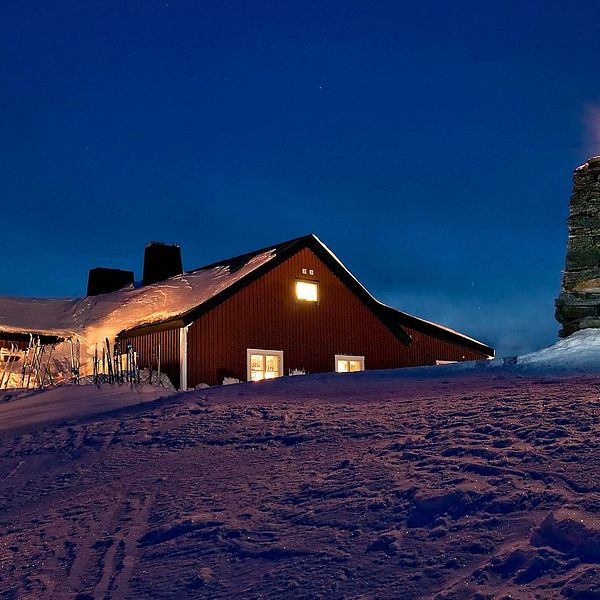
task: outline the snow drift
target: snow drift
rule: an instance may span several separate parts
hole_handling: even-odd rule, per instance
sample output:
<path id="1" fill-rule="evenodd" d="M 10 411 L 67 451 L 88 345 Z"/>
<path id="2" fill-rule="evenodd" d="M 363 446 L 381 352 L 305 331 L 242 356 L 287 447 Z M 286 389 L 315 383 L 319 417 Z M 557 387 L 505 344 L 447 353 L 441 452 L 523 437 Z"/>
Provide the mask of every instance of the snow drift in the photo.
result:
<path id="1" fill-rule="evenodd" d="M 522 370 L 533 371 L 566 371 L 596 373 L 600 372 L 600 329 L 584 329 L 573 334 L 567 338 L 561 340 L 547 348 L 521 356 L 517 358 L 517 367 Z"/>

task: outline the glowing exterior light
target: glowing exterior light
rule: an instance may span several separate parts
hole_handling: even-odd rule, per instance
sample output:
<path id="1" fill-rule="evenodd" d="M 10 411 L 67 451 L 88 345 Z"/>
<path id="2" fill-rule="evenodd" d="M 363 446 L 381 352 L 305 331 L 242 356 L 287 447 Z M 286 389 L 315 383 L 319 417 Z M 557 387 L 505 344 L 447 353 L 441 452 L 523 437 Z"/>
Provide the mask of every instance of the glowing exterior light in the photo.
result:
<path id="1" fill-rule="evenodd" d="M 314 282 L 302 281 L 296 281 L 296 298 L 299 300 L 314 302 L 318 302 L 318 284 Z"/>

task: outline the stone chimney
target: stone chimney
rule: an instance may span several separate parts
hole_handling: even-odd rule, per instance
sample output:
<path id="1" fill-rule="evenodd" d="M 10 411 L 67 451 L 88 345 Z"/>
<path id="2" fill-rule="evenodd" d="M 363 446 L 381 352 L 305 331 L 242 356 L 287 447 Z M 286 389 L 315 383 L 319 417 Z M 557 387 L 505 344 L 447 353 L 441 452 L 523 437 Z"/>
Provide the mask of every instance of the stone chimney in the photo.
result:
<path id="1" fill-rule="evenodd" d="M 143 274 L 143 285 L 152 284 L 183 273 L 181 253 L 180 247 L 175 244 L 170 245 L 160 242 L 152 242 L 145 247 Z"/>
<path id="2" fill-rule="evenodd" d="M 574 171 L 572 196 L 569 205 L 567 254 L 563 275 L 561 292 L 555 302 L 557 320 L 562 326 L 558 336 L 566 337 L 579 330 L 592 327 L 600 329 L 600 155 L 590 159 Z"/>

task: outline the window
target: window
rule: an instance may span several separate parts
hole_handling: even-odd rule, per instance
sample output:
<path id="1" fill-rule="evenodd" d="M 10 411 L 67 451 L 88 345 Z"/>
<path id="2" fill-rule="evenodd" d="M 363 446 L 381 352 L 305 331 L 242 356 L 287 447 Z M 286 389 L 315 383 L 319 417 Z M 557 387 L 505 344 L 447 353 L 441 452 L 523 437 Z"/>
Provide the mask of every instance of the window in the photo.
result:
<path id="1" fill-rule="evenodd" d="M 283 372 L 283 351 L 255 349 L 247 349 L 247 359 L 248 381 L 259 381 L 265 379 L 270 379 L 282 376 Z"/>
<path id="2" fill-rule="evenodd" d="M 318 284 L 314 282 L 297 280 L 296 283 L 296 298 L 299 300 L 314 302 L 318 302 Z"/>
<path id="3" fill-rule="evenodd" d="M 365 369 L 364 364 L 364 356 L 335 355 L 335 371 L 340 373 L 347 372 L 351 372 L 362 371 Z"/>

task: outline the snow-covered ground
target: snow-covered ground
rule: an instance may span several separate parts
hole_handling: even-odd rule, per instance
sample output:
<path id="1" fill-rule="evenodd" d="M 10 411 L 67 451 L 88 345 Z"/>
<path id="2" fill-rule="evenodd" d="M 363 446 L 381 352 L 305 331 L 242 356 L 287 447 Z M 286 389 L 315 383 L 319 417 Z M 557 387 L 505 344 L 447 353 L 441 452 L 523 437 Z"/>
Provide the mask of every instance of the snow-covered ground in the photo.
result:
<path id="1" fill-rule="evenodd" d="M 163 383 L 158 386 L 143 385 L 139 386 L 121 385 L 61 385 L 43 390 L 5 390 L 0 408 L 0 431 L 5 430 L 14 422 L 29 428 L 59 420 L 72 419 L 170 395 L 175 391 L 163 373 Z M 588 329 L 579 332 L 545 349 L 518 357 L 481 361 L 465 362 L 446 365 L 355 373 L 353 377 L 362 385 L 361 394 L 365 392 L 365 386 L 389 380 L 440 378 L 479 374 L 488 371 L 497 374 L 512 374 L 531 375 L 556 374 L 571 375 L 600 373 L 600 329 Z M 327 388 L 328 392 L 335 394 L 340 379 L 332 372 L 298 378 L 282 378 L 274 389 L 289 388 L 291 394 L 300 392 L 307 386 L 312 389 L 315 385 Z M 147 371 L 142 371 L 142 381 L 147 380 Z M 89 376 L 86 383 L 92 384 Z"/>
<path id="2" fill-rule="evenodd" d="M 125 384 L 119 386 L 104 385 L 100 386 L 90 385 L 62 385 L 42 390 L 3 390 L 0 394 L 0 436 L 35 430 L 56 423 L 71 421 L 79 421 L 89 416 L 108 412 L 129 406 L 135 406 L 172 395 L 176 391 L 171 387 L 145 385 L 133 386 Z"/>
<path id="3" fill-rule="evenodd" d="M 487 361 L 466 362 L 436 367 L 432 369 L 445 369 L 446 372 L 479 370 L 484 369 L 498 369 L 525 374 L 561 373 L 565 374 L 592 373 L 600 373 L 600 329 L 587 329 L 577 332 L 565 339 L 561 339 L 554 344 L 546 348 L 520 356 L 499 358 Z M 436 371 L 430 370 L 431 375 L 435 375 Z"/>
<path id="4" fill-rule="evenodd" d="M 600 441 L 600 377 L 595 375 L 597 332 L 583 332 L 550 348 L 515 361 L 494 361 L 404 370 L 304 376 L 197 390 L 151 401 L 168 393 L 163 387 L 132 390 L 127 386 L 66 386 L 39 393 L 8 394 L 0 405 L 0 590 L 6 598 L 146 599 L 151 598 L 434 598 L 438 600 L 600 598 Z"/>

